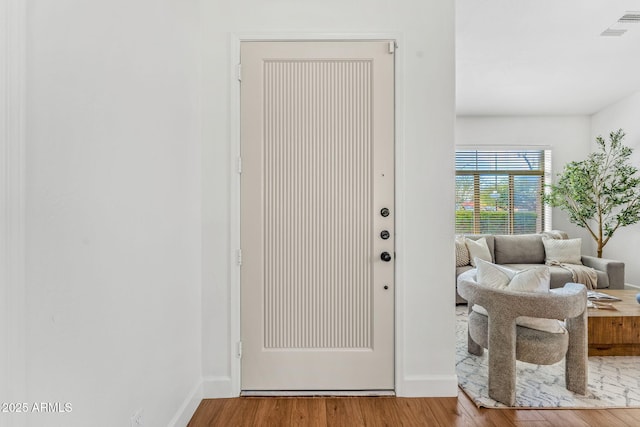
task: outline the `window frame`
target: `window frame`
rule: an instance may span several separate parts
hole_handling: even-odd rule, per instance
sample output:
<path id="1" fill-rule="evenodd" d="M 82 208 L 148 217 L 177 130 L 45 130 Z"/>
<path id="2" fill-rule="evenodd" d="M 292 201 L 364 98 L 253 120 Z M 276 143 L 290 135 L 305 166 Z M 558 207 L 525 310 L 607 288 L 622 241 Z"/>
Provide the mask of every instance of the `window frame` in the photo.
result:
<path id="1" fill-rule="evenodd" d="M 542 197 L 551 181 L 552 152 L 550 146 L 455 146 L 455 177 L 464 176 L 473 176 L 473 212 L 472 219 L 473 234 L 494 234 L 482 231 L 480 197 L 481 187 L 480 182 L 482 176 L 501 177 L 506 177 L 508 182 L 506 234 L 513 235 L 515 230 L 516 206 L 514 201 L 516 194 L 515 183 L 516 177 L 525 176 L 540 176 L 540 192 L 539 205 L 536 211 L 537 215 L 536 222 L 536 233 L 551 230 L 551 209 L 543 203 Z M 540 160 L 541 169 L 532 170 L 520 169 L 469 169 L 457 170 L 458 152 L 462 151 L 489 152 L 489 153 L 539 151 L 541 155 Z M 458 224 L 457 218 L 454 226 L 456 234 L 462 234 L 457 230 Z M 458 188 L 456 183 L 456 193 Z"/>

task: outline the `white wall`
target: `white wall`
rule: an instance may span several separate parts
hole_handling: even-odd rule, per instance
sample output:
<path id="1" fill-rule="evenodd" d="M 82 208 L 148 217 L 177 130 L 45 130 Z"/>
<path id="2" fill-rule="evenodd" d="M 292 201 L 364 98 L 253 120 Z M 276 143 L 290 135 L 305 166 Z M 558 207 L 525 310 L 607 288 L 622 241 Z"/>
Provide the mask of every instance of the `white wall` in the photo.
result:
<path id="1" fill-rule="evenodd" d="M 72 413 L 29 415 L 29 426 L 130 426 L 130 416 L 140 408 L 144 426 L 166 426 L 201 380 L 200 253 L 201 202 L 199 112 L 199 80 L 200 36 L 197 0 L 117 0 L 88 2 L 80 0 L 28 1 L 27 32 L 26 281 L 27 402 L 71 402 Z"/>
<path id="2" fill-rule="evenodd" d="M 33 414 L 22 419 L 24 425 L 105 426 L 128 425 L 130 416 L 141 408 L 144 425 L 180 424 L 200 396 L 200 380 L 205 376 L 205 395 L 235 395 L 239 389 L 238 361 L 233 357 L 238 318 L 234 296 L 237 274 L 232 261 L 235 235 L 233 153 L 238 148 L 233 119 L 232 39 L 245 33 L 346 35 L 397 34 L 401 46 L 398 55 L 398 290 L 398 392 L 402 395 L 454 395 L 458 392 L 454 366 L 454 315 L 451 282 L 453 267 L 453 213 L 440 207 L 453 205 L 454 57 L 453 2 L 421 1 L 292 1 L 118 0 L 94 2 L 28 0 L 27 5 L 25 177 L 26 268 L 24 321 L 17 325 L 26 342 L 26 402 L 72 403 L 71 414 Z M 440 204 L 432 205 L 433 195 L 438 193 Z"/>
<path id="3" fill-rule="evenodd" d="M 590 140 L 590 118 L 586 116 L 461 116 L 456 119 L 456 145 L 492 145 L 529 146 L 533 145 L 550 146 L 552 150 L 552 172 L 554 177 L 563 170 L 564 165 L 571 161 L 585 159 L 591 149 Z M 567 231 L 571 237 L 583 237 L 583 250 L 587 253 L 595 253 L 590 243 L 592 239 L 585 230 L 569 222 L 567 215 L 560 210 L 554 208 L 552 214 L 552 228 Z"/>
<path id="4" fill-rule="evenodd" d="M 602 110 L 591 117 L 591 150 L 597 150 L 595 138 L 600 135 L 608 141 L 610 132 L 615 131 L 622 128 L 626 134 L 623 144 L 634 149 L 631 160 L 632 165 L 640 168 L 640 120 L 640 91 L 633 94 Z M 617 259 L 625 262 L 625 281 L 630 284 L 640 286 L 640 266 L 636 261 L 636 257 L 640 232 L 640 224 L 635 224 L 618 230 L 603 250 L 603 257 Z"/>
<path id="5" fill-rule="evenodd" d="M 398 222 L 398 330 L 397 391 L 402 395 L 455 395 L 457 391 L 454 363 L 453 239 L 453 211 L 442 206 L 453 206 L 454 53 L 454 2 L 414 0 L 355 0 L 351 1 L 325 0 L 294 1 L 288 0 L 203 1 L 204 54 L 203 211 L 203 370 L 205 378 L 205 396 L 233 396 L 239 391 L 238 359 L 234 356 L 238 330 L 238 270 L 233 261 L 238 230 L 235 206 L 237 179 L 232 171 L 232 159 L 237 150 L 237 117 L 232 110 L 238 83 L 233 80 L 233 59 L 237 54 L 233 40 L 247 34 L 270 34 L 275 38 L 314 35 L 320 38 L 340 35 L 364 35 L 372 33 L 395 33 L 399 34 L 398 77 L 401 84 L 398 94 L 399 123 Z M 433 204 L 435 194 L 440 202 Z"/>
<path id="6" fill-rule="evenodd" d="M 25 398 L 25 378 L 26 372 L 25 353 L 25 322 L 24 223 L 24 149 L 25 145 L 24 132 L 24 22 L 26 11 L 23 3 L 18 0 L 0 0 L 0 101 L 0 178 L 0 310 L 2 320 L 0 320 L 0 403 L 19 402 Z M 0 427 L 18 426 L 24 414 L 3 412 L 0 416 Z"/>

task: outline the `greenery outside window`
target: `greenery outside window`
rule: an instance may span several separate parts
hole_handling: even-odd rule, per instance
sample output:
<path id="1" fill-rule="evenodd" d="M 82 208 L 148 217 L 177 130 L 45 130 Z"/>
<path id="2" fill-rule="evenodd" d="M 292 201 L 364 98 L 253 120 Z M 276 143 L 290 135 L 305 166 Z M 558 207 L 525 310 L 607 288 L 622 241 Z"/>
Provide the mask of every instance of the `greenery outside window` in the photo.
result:
<path id="1" fill-rule="evenodd" d="M 456 153 L 456 234 L 518 234 L 537 233 L 549 229 L 550 215 L 542 201 L 542 195 L 546 184 L 550 182 L 551 151 L 544 149 L 499 149 L 493 150 L 459 149 Z"/>

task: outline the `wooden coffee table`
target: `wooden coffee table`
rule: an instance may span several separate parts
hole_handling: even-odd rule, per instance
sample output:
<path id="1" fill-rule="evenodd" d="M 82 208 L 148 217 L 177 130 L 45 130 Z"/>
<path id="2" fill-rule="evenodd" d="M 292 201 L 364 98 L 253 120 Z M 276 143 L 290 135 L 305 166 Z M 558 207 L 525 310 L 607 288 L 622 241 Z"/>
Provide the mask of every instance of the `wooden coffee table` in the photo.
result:
<path id="1" fill-rule="evenodd" d="M 621 299 L 621 301 L 612 301 L 611 303 L 617 310 L 611 310 L 588 308 L 588 356 L 640 356 L 640 305 L 636 300 L 637 290 L 613 290 L 603 289 L 598 291 Z"/>

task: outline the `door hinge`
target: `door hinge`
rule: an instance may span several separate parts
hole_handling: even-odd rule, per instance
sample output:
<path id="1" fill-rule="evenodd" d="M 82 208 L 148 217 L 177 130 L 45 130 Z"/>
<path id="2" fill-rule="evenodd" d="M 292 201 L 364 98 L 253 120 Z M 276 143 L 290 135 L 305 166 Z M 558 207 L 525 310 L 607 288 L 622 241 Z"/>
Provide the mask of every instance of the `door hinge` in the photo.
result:
<path id="1" fill-rule="evenodd" d="M 236 256 L 237 265 L 240 266 L 242 265 L 242 251 L 241 249 L 237 249 Z"/>
<path id="2" fill-rule="evenodd" d="M 237 350 L 236 355 L 238 358 L 242 358 L 242 341 L 238 341 L 237 344 Z"/>
<path id="3" fill-rule="evenodd" d="M 395 41 L 390 41 L 388 46 L 389 48 L 389 53 L 392 54 L 394 53 L 397 46 Z"/>
<path id="4" fill-rule="evenodd" d="M 242 81 L 242 64 L 238 64 L 237 67 L 237 77 L 238 81 Z"/>
<path id="5" fill-rule="evenodd" d="M 242 173 L 242 158 L 240 157 L 238 157 L 237 162 L 237 173 L 240 174 Z"/>

